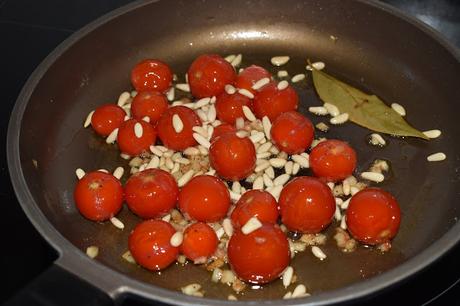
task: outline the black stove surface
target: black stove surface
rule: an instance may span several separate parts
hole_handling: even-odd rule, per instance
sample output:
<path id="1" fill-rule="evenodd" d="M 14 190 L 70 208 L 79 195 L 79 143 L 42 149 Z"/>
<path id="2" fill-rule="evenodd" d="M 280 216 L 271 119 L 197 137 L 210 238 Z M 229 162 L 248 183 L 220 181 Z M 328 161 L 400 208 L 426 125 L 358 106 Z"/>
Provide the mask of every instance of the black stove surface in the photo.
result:
<path id="1" fill-rule="evenodd" d="M 21 89 L 28 77 L 40 62 L 61 42 L 84 25 L 102 15 L 133 0 L 0 0 L 0 43 L 1 103 L 3 107 L 0 123 L 0 138 L 5 149 L 8 120 L 15 101 Z M 57 256 L 54 251 L 37 232 L 25 216 L 15 196 L 9 177 L 6 160 L 6 150 L 2 148 L 0 163 L 0 200 L 3 216 L 0 225 L 2 235 L 0 257 L 0 266 L 3 279 L 0 291 L 0 303 L 12 296 L 49 266 Z M 460 256 L 460 245 L 439 261 L 406 282 L 359 303 L 365 305 L 387 305 L 391 303 L 407 305 L 460 305 L 460 266 L 457 261 Z M 460 1 L 452 0 L 388 0 L 383 2 L 393 5 L 434 27 L 456 46 L 460 48 Z M 145 302 L 127 298 L 122 305 L 146 305 Z"/>

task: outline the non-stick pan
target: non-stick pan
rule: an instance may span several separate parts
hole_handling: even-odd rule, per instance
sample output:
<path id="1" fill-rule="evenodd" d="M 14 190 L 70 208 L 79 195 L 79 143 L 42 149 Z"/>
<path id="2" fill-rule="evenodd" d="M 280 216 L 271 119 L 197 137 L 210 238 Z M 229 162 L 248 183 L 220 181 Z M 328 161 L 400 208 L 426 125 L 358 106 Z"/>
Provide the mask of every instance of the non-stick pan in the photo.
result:
<path id="1" fill-rule="evenodd" d="M 23 304 L 46 299 L 48 294 L 61 296 L 67 302 L 111 304 L 127 293 L 170 304 L 201 305 L 226 305 L 233 302 L 224 300 L 232 289 L 210 282 L 208 272 L 192 265 L 170 267 L 161 273 L 151 273 L 120 258 L 126 250 L 129 232 L 139 220 L 125 208 L 119 215 L 126 227 L 122 232 L 107 222 L 101 224 L 87 221 L 75 210 L 72 193 L 76 180 L 73 172 L 79 167 L 89 170 L 103 168 L 112 170 L 119 165 L 126 165 L 115 146 L 108 145 L 89 129 L 83 129 L 82 122 L 88 113 L 101 103 L 114 102 L 122 91 L 130 89 L 129 72 L 135 63 L 146 58 L 159 58 L 169 63 L 181 80 L 192 59 L 201 53 L 244 54 L 242 66 L 255 63 L 270 68 L 269 59 L 275 55 L 290 55 L 292 59 L 285 68 L 292 74 L 304 72 L 307 59 L 326 62 L 326 71 L 365 91 L 378 95 L 388 103 L 397 102 L 407 109 L 407 121 L 422 130 L 441 129 L 442 137 L 431 141 L 386 137 L 390 144 L 382 148 L 370 147 L 366 141 L 370 131 L 350 123 L 332 129 L 326 137 L 346 139 L 356 148 L 359 158 L 358 172 L 364 171 L 376 157 L 390 161 L 392 170 L 381 186 L 394 194 L 402 206 L 402 224 L 391 251 L 383 255 L 373 249 L 361 247 L 354 253 L 344 254 L 339 251 L 331 238 L 325 248 L 329 260 L 320 262 L 306 253 L 295 257 L 294 263 L 301 282 L 306 284 L 313 296 L 295 300 L 280 300 L 283 290 L 279 281 L 258 290 L 250 290 L 239 298 L 251 304 L 277 305 L 300 304 L 326 304 L 351 300 L 375 293 L 404 280 L 436 260 L 455 245 L 460 238 L 459 211 L 460 189 L 459 134 L 460 68 L 458 52 L 431 29 L 381 3 L 346 0 L 312 1 L 238 0 L 232 1 L 180 0 L 137 2 L 112 12 L 87 26 L 61 44 L 35 71 L 20 94 L 11 117 L 8 134 L 8 161 L 14 187 L 22 207 L 38 230 L 60 254 L 55 264 L 10 303 Z M 309 105 L 321 105 L 309 78 L 296 87 L 301 97 L 301 111 L 305 113 Z M 176 290 L 191 282 L 201 282 L 206 292 L 206 299 L 182 295 Z M 425 157 L 434 152 L 445 152 L 447 160 L 430 164 Z M 101 253 L 93 261 L 83 251 L 91 245 L 98 245 Z M 318 118 L 309 115 L 315 123 Z"/>

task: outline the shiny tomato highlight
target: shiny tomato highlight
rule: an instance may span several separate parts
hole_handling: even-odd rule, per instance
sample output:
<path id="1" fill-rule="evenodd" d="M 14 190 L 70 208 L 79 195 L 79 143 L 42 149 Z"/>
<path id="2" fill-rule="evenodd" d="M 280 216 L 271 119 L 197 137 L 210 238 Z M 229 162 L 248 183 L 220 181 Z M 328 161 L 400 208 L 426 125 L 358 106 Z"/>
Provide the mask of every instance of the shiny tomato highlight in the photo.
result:
<path id="1" fill-rule="evenodd" d="M 331 222 L 336 208 L 335 199 L 329 187 L 323 182 L 316 178 L 303 176 L 294 179 L 287 184 L 281 192 L 279 200 L 280 212 L 282 221 L 289 230 L 304 233 L 318 233 L 327 227 Z"/>
<path id="2" fill-rule="evenodd" d="M 85 173 L 85 176 L 79 180 L 74 190 L 74 198 L 78 211 L 85 217 L 93 221 L 105 221 L 116 215 L 122 207 L 123 199 L 123 189 L 119 180 L 112 175 L 99 171 Z"/>

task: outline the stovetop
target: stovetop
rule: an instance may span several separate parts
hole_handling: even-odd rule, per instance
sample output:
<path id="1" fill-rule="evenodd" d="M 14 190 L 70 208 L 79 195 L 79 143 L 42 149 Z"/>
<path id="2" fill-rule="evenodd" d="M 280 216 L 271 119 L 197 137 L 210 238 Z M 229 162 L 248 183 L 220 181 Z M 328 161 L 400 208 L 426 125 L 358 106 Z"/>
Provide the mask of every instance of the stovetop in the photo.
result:
<path id="1" fill-rule="evenodd" d="M 5 148 L 9 116 L 17 96 L 28 77 L 39 63 L 61 42 L 84 25 L 106 13 L 133 0 L 0 0 L 0 48 L 1 102 L 0 138 Z M 0 222 L 0 227 L 2 235 L 0 257 L 0 264 L 3 280 L 0 292 L 0 303 L 14 294 L 49 266 L 57 256 L 55 252 L 36 231 L 22 211 L 13 191 L 9 177 L 6 160 L 6 153 L 4 148 L 1 152 L 0 167 L 0 203 L 3 217 Z M 460 256 L 460 245 L 440 260 L 405 283 L 385 291 L 376 296 L 360 302 L 360 304 L 385 305 L 392 303 L 411 305 L 447 305 L 460 303 L 460 271 L 458 263 Z M 420 19 L 438 30 L 454 44 L 460 48 L 460 2 L 455 0 L 389 0 L 384 1 Z M 143 302 L 127 299 L 122 305 L 146 305 Z"/>

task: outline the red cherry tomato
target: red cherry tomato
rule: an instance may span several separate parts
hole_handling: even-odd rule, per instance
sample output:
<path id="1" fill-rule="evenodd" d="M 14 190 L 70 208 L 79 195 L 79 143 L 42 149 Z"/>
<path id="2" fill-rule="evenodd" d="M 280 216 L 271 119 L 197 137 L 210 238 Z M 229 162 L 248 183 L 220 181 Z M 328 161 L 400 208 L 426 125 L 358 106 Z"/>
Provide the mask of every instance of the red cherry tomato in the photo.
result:
<path id="1" fill-rule="evenodd" d="M 297 110 L 298 106 L 298 96 L 295 90 L 290 86 L 282 90 L 278 90 L 277 85 L 278 84 L 272 83 L 263 87 L 255 96 L 253 103 L 254 112 L 257 117 L 261 119 L 262 117 L 266 116 L 273 122 L 277 116 L 285 112 L 289 111 L 293 111 Z"/>
<path id="2" fill-rule="evenodd" d="M 83 178 L 78 181 L 74 191 L 74 198 L 77 208 L 84 217 L 93 221 L 104 221 L 109 219 L 118 213 L 122 207 L 123 197 L 123 189 L 119 180 L 110 174 L 98 171 L 94 171 L 86 174 Z"/>
<path id="3" fill-rule="evenodd" d="M 355 239 L 365 244 L 374 245 L 387 242 L 397 235 L 400 223 L 400 207 L 396 200 L 390 193 L 378 188 L 367 188 L 358 192 L 352 197 L 346 213 L 346 220 L 349 231 Z"/>
<path id="4" fill-rule="evenodd" d="M 170 108 L 163 114 L 158 122 L 157 128 L 159 137 L 165 146 L 176 151 L 180 151 L 197 144 L 196 140 L 193 137 L 193 132 L 192 128 L 195 126 L 201 126 L 201 121 L 196 113 L 190 108 L 183 106 L 175 106 Z M 183 124 L 183 130 L 177 133 L 173 125 L 173 116 L 177 113 Z"/>
<path id="5" fill-rule="evenodd" d="M 188 81 L 190 86 L 191 92 L 193 96 L 199 98 L 215 96 L 221 94 L 224 90 L 225 85 L 234 83 L 236 76 L 234 69 L 230 63 L 218 55 L 210 55 L 206 54 L 200 56 L 193 61 L 188 71 Z"/>
<path id="6" fill-rule="evenodd" d="M 286 185 L 281 192 L 279 202 L 282 221 L 289 230 L 305 233 L 317 233 L 324 229 L 332 220 L 336 207 L 334 196 L 328 186 L 317 178 L 309 177 L 297 177 Z"/>
<path id="7" fill-rule="evenodd" d="M 117 105 L 113 104 L 107 104 L 100 106 L 96 109 L 91 118 L 91 124 L 93 128 L 99 135 L 104 136 L 108 136 L 114 129 L 118 128 L 123 123 L 126 112 L 122 108 Z"/>
<path id="8" fill-rule="evenodd" d="M 211 142 L 212 142 L 218 137 L 224 134 L 229 133 L 236 133 L 236 127 L 227 123 L 223 123 L 214 128 L 213 133 L 211 138 Z"/>
<path id="9" fill-rule="evenodd" d="M 269 193 L 265 191 L 257 190 L 250 190 L 242 195 L 231 214 L 231 218 L 232 222 L 235 227 L 240 227 L 246 224 L 249 219 L 255 216 L 260 221 L 264 223 L 270 223 L 275 224 L 278 218 L 278 214 L 277 203 L 274 197 Z"/>
<path id="10" fill-rule="evenodd" d="M 131 81 L 134 88 L 139 92 L 143 91 L 152 90 L 160 92 L 164 92 L 171 87 L 172 83 L 172 73 L 170 67 L 165 63 L 161 61 L 153 59 L 147 59 L 137 64 L 133 69 L 131 73 Z"/>
<path id="11" fill-rule="evenodd" d="M 328 181 L 337 181 L 342 180 L 351 175 L 356 167 L 357 161 L 356 152 L 345 142 L 338 140 L 330 139 L 332 140 L 327 140 L 320 143 L 312 149 L 309 158 L 311 168 L 315 176 L 326 179 Z"/>
<path id="12" fill-rule="evenodd" d="M 150 145 L 154 144 L 156 140 L 156 131 L 152 125 L 142 120 L 131 119 L 122 123 L 119 129 L 117 137 L 117 142 L 119 147 L 122 152 L 128 154 L 132 156 L 138 155 L 145 151 L 149 150 Z M 142 127 L 142 133 L 141 137 L 136 136 L 135 129 L 136 124 L 140 124 Z"/>
<path id="13" fill-rule="evenodd" d="M 176 232 L 172 225 L 162 220 L 146 220 L 137 225 L 131 233 L 129 237 L 128 244 L 129 249 L 136 263 L 149 270 L 156 271 L 166 268 L 175 261 L 179 251 L 179 247 L 174 247 L 170 244 L 170 240 L 173 234 Z"/>
<path id="14" fill-rule="evenodd" d="M 251 65 L 243 70 L 237 77 L 236 82 L 236 87 L 242 89 L 246 89 L 254 94 L 256 94 L 256 90 L 252 89 L 252 86 L 258 81 L 266 77 L 270 79 L 271 82 L 271 75 L 268 71 L 261 67 L 256 65 Z"/>
<path id="15" fill-rule="evenodd" d="M 314 128 L 310 120 L 299 113 L 294 111 L 283 113 L 278 116 L 273 123 L 271 130 L 271 136 L 274 143 L 280 150 L 290 154 L 298 154 L 304 152 L 312 143 L 314 136 Z"/>
<path id="16" fill-rule="evenodd" d="M 133 117 L 140 120 L 146 116 L 149 117 L 151 124 L 155 124 L 159 119 L 163 113 L 167 110 L 168 106 L 168 102 L 166 98 L 163 94 L 153 91 L 144 91 L 137 94 L 134 98 L 131 105 L 131 110 Z"/>
<path id="17" fill-rule="evenodd" d="M 207 175 L 200 175 L 191 179 L 180 191 L 178 204 L 181 212 L 189 219 L 196 220 L 202 222 L 213 222 L 218 221 L 225 217 L 230 206 L 230 195 L 224 183 L 218 177 Z"/>
<path id="18" fill-rule="evenodd" d="M 136 214 L 145 219 L 160 217 L 169 212 L 175 205 L 178 198 L 179 190 L 176 182 L 172 175 L 163 170 L 157 169 L 148 169 L 137 173 L 136 173 L 129 178 L 125 186 L 125 196 L 128 207 Z"/>
<path id="19" fill-rule="evenodd" d="M 248 106 L 246 107 L 252 108 L 252 104 L 251 99 L 245 96 L 238 93 L 232 94 L 228 94 L 224 92 L 218 96 L 216 102 L 216 107 L 217 117 L 222 121 L 227 123 L 234 124 L 237 117 L 245 118 L 242 108 L 244 106 Z"/>
<path id="20" fill-rule="evenodd" d="M 180 247 L 180 251 L 189 259 L 198 263 L 204 263 L 207 259 L 213 255 L 217 248 L 218 243 L 218 239 L 216 234 L 214 230 L 208 225 L 205 223 L 199 222 L 193 224 L 189 226 L 185 229 L 184 234 L 183 241 Z"/>
<path id="21" fill-rule="evenodd" d="M 228 257 L 231 267 L 239 278 L 250 283 L 261 284 L 267 283 L 279 277 L 279 276 L 288 265 L 290 260 L 290 252 L 288 240 L 278 225 L 269 224 L 267 223 L 260 228 L 246 235 L 239 230 L 236 230 L 229 240 L 228 249 Z"/>
<path id="22" fill-rule="evenodd" d="M 251 140 L 247 137 L 241 138 L 235 134 L 231 133 L 226 133 L 217 138 L 212 142 L 209 153 L 211 166 L 215 169 L 218 174 L 225 179 L 234 181 L 243 179 L 250 175 L 255 168 L 256 158 L 256 153 L 255 148 Z"/>

